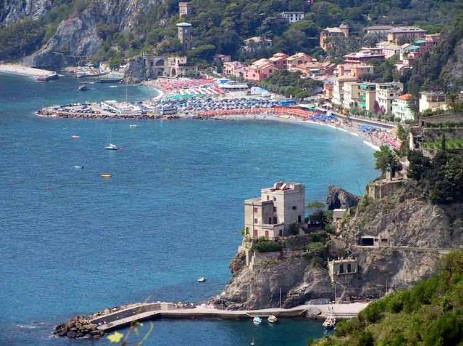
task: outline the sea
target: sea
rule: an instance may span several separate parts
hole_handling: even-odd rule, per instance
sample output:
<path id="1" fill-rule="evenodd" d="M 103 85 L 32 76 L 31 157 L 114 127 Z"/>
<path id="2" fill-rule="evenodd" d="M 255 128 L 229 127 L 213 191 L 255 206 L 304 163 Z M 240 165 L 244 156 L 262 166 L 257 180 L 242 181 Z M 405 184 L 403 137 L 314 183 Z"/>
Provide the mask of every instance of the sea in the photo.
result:
<path id="1" fill-rule="evenodd" d="M 324 200 L 330 184 L 341 186 L 356 194 L 363 194 L 366 183 L 377 175 L 373 161 L 373 149 L 365 145 L 360 138 L 332 128 L 314 124 L 299 124 L 261 120 L 232 121 L 192 120 L 104 120 L 39 118 L 34 112 L 40 107 L 86 101 L 121 100 L 140 101 L 157 95 L 156 89 L 132 85 L 89 84 L 90 91 L 77 92 L 79 81 L 70 77 L 44 83 L 25 77 L 0 73 L 0 345 L 94 345 L 101 346 L 111 344 L 106 338 L 97 341 L 60 339 L 52 337 L 53 326 L 79 314 L 86 314 L 122 304 L 143 301 L 188 301 L 200 304 L 220 293 L 231 277 L 229 264 L 240 244 L 244 210 L 242 200 L 260 195 L 260 189 L 282 180 L 305 183 L 307 201 Z M 275 325 L 254 326 L 251 321 L 188 320 L 158 320 L 142 345 L 248 345 L 253 338 L 256 345 L 303 346 L 311 339 L 323 336 L 321 322 L 302 320 L 283 320 Z M 134 344 L 147 334 L 151 326 L 147 321 L 129 340 Z M 122 149 L 109 152 L 103 148 L 110 140 Z M 195 281 L 200 275 L 208 278 L 204 284 Z M 101 173 L 111 173 L 111 179 L 102 179 Z"/>

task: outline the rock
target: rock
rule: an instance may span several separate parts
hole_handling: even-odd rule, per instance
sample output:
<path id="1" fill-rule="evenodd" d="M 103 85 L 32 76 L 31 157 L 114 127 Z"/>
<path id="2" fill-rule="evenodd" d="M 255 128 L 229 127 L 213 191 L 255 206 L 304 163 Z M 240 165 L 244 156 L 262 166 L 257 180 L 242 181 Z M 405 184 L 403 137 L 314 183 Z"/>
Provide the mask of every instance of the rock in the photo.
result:
<path id="1" fill-rule="evenodd" d="M 328 189 L 328 194 L 326 200 L 327 205 L 329 210 L 340 209 L 345 209 L 357 206 L 360 198 L 357 196 L 341 188 L 337 187 L 331 184 Z"/>
<path id="2" fill-rule="evenodd" d="M 70 331 L 65 335 L 69 338 L 76 338 L 77 334 L 75 331 Z"/>
<path id="3" fill-rule="evenodd" d="M 0 25 L 3 24 L 7 25 L 12 24 L 24 18 L 29 17 L 35 20 L 39 18 L 47 12 L 51 6 L 53 2 L 52 0 L 24 0 L 20 1 L 12 0 L 4 0 L 0 9 Z"/>

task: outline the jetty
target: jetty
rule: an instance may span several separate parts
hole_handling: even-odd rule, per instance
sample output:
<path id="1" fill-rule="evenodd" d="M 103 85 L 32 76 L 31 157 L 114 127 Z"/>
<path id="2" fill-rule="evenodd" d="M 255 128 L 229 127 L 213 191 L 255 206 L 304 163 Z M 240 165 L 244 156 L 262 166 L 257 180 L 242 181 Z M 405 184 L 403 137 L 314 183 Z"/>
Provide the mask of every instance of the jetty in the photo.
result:
<path id="1" fill-rule="evenodd" d="M 216 319 L 221 320 L 225 319 L 232 320 L 252 319 L 256 316 L 265 317 L 273 315 L 279 318 L 298 318 L 323 319 L 333 314 L 339 319 L 355 317 L 363 309 L 367 306 L 368 302 L 344 304 L 302 305 L 291 308 L 273 308 L 254 310 L 232 310 L 220 309 L 213 305 L 197 305 L 186 303 L 153 302 L 155 303 L 138 303 L 110 309 L 94 314 L 86 316 L 78 316 L 63 324 L 58 325 L 55 329 L 55 335 L 72 338 L 89 337 L 100 337 L 110 331 L 130 326 L 137 322 L 160 319 Z"/>

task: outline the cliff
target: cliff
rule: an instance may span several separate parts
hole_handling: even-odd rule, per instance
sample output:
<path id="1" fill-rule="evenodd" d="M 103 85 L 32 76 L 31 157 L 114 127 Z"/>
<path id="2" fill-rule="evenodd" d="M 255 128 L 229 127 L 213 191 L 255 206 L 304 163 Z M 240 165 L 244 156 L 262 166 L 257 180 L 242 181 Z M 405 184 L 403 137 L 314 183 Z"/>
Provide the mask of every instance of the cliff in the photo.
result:
<path id="1" fill-rule="evenodd" d="M 250 252 L 252 265 L 246 267 L 245 260 L 246 248 L 241 247 L 231 265 L 233 276 L 229 284 L 221 294 L 211 301 L 234 309 L 275 307 L 279 305 L 281 291 L 282 307 L 292 307 L 304 303 L 309 300 L 323 298 L 333 300 L 335 294 L 327 266 L 327 259 L 342 256 L 356 259 L 358 263 L 358 273 L 336 276 L 336 299 L 348 300 L 352 298 L 381 297 L 388 291 L 409 287 L 421 279 L 432 275 L 438 265 L 440 259 L 450 248 L 463 248 L 463 220 L 461 212 L 462 204 L 458 203 L 443 206 L 430 204 L 425 196 L 424 191 L 413 182 L 409 181 L 388 196 L 379 201 L 374 201 L 363 198 L 357 208 L 351 210 L 351 216 L 346 215 L 341 222 L 337 236 L 332 235 L 326 246 L 328 252 L 324 255 L 311 250 L 310 241 L 302 246 L 286 246 L 283 252 L 265 253 Z M 372 246 L 363 246 L 362 241 L 373 241 Z"/>
<path id="2" fill-rule="evenodd" d="M 108 35 L 115 33 L 128 34 L 134 32 L 141 17 L 152 7 L 162 7 L 166 0 L 123 0 L 115 2 L 108 0 L 91 0 L 84 7 L 75 9 L 71 16 L 61 22 L 55 33 L 39 51 L 24 59 L 25 63 L 32 66 L 54 69 L 58 69 L 64 66 L 75 64 L 97 54 Z M 151 18 L 154 21 L 160 21 L 163 12 L 158 10 L 159 16 Z"/>
<path id="3" fill-rule="evenodd" d="M 3 24 L 8 25 L 17 22 L 17 21 L 27 17 L 31 17 L 33 19 L 37 19 L 46 13 L 50 8 L 52 6 L 53 0 L 24 0 L 20 1 L 14 0 L 5 0 L 0 3 L 0 25 Z"/>

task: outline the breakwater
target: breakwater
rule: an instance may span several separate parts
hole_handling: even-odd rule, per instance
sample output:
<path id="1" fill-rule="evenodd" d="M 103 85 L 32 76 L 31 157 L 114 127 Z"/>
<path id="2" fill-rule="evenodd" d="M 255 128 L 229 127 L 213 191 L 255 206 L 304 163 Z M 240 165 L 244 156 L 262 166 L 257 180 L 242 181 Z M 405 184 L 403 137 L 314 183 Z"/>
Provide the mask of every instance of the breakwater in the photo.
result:
<path id="1" fill-rule="evenodd" d="M 279 318 L 295 318 L 299 317 L 315 319 L 320 318 L 325 318 L 329 315 L 335 314 L 337 318 L 351 318 L 357 315 L 369 303 L 310 305 L 303 305 L 288 309 L 278 308 L 272 308 L 256 310 L 229 310 L 219 309 L 214 306 L 206 305 L 196 306 L 190 303 L 176 303 L 157 302 L 153 303 L 138 303 L 110 309 L 94 314 L 86 316 L 77 316 L 65 323 L 57 325 L 53 334 L 61 337 L 76 338 L 99 338 L 109 331 L 130 326 L 137 322 L 162 318 L 169 319 L 229 319 L 233 320 L 250 319 L 256 316 L 265 317 L 273 315 Z"/>

